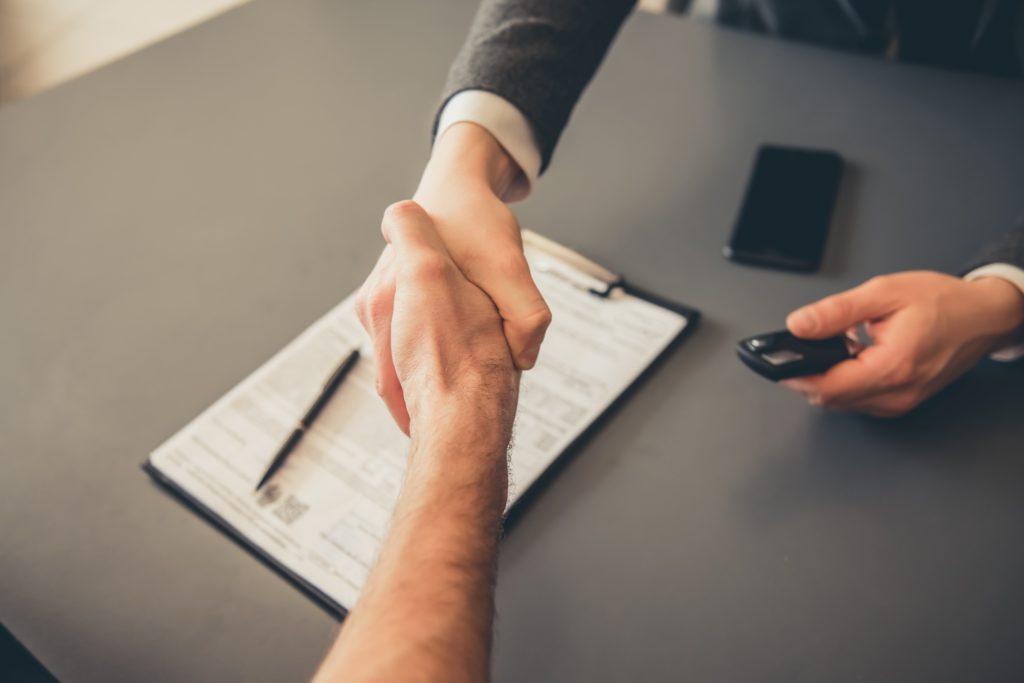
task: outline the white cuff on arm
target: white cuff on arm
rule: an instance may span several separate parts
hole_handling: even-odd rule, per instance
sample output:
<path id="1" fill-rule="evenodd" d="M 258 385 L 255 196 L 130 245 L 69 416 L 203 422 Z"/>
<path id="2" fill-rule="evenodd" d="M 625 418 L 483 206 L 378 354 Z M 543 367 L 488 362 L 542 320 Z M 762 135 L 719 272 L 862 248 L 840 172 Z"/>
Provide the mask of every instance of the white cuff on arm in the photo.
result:
<path id="1" fill-rule="evenodd" d="M 1024 270 L 1013 265 L 1002 263 L 992 263 L 975 269 L 963 276 L 965 280 L 975 280 L 986 277 L 996 277 L 1006 280 L 1018 288 L 1024 295 Z M 1006 347 L 990 355 L 993 360 L 1004 361 L 1013 361 L 1024 357 L 1024 343 Z"/>
<path id="2" fill-rule="evenodd" d="M 521 171 L 503 198 L 507 203 L 526 199 L 539 175 L 541 163 L 541 153 L 530 124 L 524 115 L 512 104 L 496 94 L 481 90 L 465 90 L 452 97 L 445 106 L 440 116 L 435 140 L 440 139 L 447 128 L 458 122 L 473 122 L 489 131 L 517 164 Z"/>

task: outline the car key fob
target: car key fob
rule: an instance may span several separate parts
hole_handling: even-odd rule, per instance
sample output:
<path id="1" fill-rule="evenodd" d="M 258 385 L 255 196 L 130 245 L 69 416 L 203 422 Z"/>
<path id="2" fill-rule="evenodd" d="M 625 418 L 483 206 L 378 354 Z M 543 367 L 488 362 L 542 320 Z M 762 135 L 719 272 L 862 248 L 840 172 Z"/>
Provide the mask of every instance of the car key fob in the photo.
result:
<path id="1" fill-rule="evenodd" d="M 737 354 L 742 362 L 759 374 L 773 381 L 822 373 L 837 364 L 855 356 L 859 345 L 851 340 L 842 336 L 819 340 L 802 339 L 785 330 L 756 335 L 742 340 L 737 344 Z"/>

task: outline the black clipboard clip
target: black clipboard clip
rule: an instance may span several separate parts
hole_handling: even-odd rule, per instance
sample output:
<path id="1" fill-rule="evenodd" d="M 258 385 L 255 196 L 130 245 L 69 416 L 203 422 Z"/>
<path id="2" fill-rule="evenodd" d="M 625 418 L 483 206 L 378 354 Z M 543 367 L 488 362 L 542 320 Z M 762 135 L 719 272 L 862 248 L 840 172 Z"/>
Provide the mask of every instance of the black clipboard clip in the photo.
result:
<path id="1" fill-rule="evenodd" d="M 688 322 L 687 329 L 691 330 L 700 317 L 699 310 L 655 294 L 628 282 L 624 276 L 608 269 L 567 247 L 527 229 L 523 229 L 522 234 L 524 246 L 551 258 L 552 265 L 534 262 L 530 266 L 557 277 L 572 286 L 585 291 L 601 299 L 608 300 L 617 292 L 640 298 L 677 313 L 686 318 Z"/>
<path id="2" fill-rule="evenodd" d="M 618 277 L 616 280 L 606 283 L 603 288 L 597 288 L 593 287 L 587 288 L 590 293 L 602 299 L 607 299 L 615 289 L 624 289 L 626 286 L 626 282 L 622 277 Z"/>
<path id="3" fill-rule="evenodd" d="M 553 261 L 569 268 L 559 268 L 547 266 L 542 263 L 534 266 L 544 272 L 554 275 L 572 286 L 585 291 L 601 299 L 608 299 L 616 289 L 624 289 L 626 285 L 625 279 L 619 274 L 609 270 L 571 249 L 529 230 L 524 229 L 522 233 L 524 246 L 551 257 Z M 583 276 L 583 278 L 573 278 L 572 271 Z"/>

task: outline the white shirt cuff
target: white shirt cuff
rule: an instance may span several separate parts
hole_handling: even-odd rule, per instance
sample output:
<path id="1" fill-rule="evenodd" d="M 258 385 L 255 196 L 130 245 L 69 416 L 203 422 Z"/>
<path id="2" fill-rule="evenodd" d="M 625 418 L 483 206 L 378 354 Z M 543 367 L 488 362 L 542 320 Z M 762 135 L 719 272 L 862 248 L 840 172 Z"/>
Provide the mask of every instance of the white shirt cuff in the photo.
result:
<path id="1" fill-rule="evenodd" d="M 503 198 L 507 203 L 526 199 L 539 175 L 541 163 L 541 153 L 530 124 L 524 115 L 512 104 L 505 99 L 491 92 L 480 90 L 465 90 L 452 97 L 445 106 L 440 116 L 435 140 L 439 140 L 448 127 L 459 122 L 473 122 L 490 132 L 516 163 L 521 171 Z"/>
<path id="2" fill-rule="evenodd" d="M 1002 263 L 991 263 L 971 271 L 964 276 L 965 280 L 975 280 L 986 277 L 995 277 L 1003 279 L 1014 285 L 1024 294 L 1024 270 L 1013 265 Z M 1016 360 L 1024 357 L 1024 343 L 1006 347 L 991 354 L 990 359 L 1007 362 Z"/>

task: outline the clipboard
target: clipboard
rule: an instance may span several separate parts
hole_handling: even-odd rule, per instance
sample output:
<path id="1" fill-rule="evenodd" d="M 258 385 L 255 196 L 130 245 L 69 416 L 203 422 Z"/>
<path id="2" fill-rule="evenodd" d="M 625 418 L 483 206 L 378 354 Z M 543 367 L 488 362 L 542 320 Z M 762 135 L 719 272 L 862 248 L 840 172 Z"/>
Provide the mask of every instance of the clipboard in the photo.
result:
<path id="1" fill-rule="evenodd" d="M 506 511 L 505 531 L 512 528 L 538 494 L 545 489 L 555 476 L 678 345 L 695 329 L 701 313 L 691 306 L 666 299 L 635 286 L 621 275 L 602 266 L 571 249 L 529 230 L 523 230 L 523 241 L 537 279 L 556 283 L 560 291 L 584 292 L 591 302 L 607 302 L 611 306 L 627 297 L 669 311 L 683 321 L 678 330 L 653 357 L 644 360 L 643 366 L 625 385 L 617 386 L 612 400 L 586 419 L 585 424 L 544 463 L 542 468 L 513 496 L 510 490 L 510 503 Z M 170 466 L 168 451 L 184 452 L 188 447 L 188 439 L 211 428 L 209 423 L 229 408 L 231 401 L 252 391 L 253 384 L 274 368 L 279 359 L 295 353 L 335 317 L 343 315 L 348 299 L 301 334 L 295 340 L 156 450 L 143 464 L 143 469 L 160 485 L 258 559 L 339 619 L 348 613 L 346 605 L 315 570 L 281 557 L 274 545 L 256 533 L 244 518 L 239 521 L 237 512 L 187 477 L 184 471 Z M 519 413 L 525 408 L 521 391 Z M 203 466 L 200 459 L 194 465 Z"/>
<path id="2" fill-rule="evenodd" d="M 523 245 L 536 249 L 568 263 L 597 282 L 598 287 L 591 283 L 578 283 L 578 287 L 601 299 L 609 299 L 617 290 L 678 314 L 688 321 L 679 333 L 591 424 L 554 459 L 541 476 L 525 489 L 511 506 L 506 510 L 504 532 L 508 533 L 522 516 L 531 503 L 581 449 L 629 399 L 683 341 L 695 331 L 701 318 L 700 310 L 692 306 L 658 295 L 635 285 L 622 274 L 612 271 L 574 250 L 529 229 L 522 229 Z"/>

